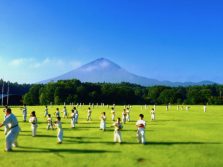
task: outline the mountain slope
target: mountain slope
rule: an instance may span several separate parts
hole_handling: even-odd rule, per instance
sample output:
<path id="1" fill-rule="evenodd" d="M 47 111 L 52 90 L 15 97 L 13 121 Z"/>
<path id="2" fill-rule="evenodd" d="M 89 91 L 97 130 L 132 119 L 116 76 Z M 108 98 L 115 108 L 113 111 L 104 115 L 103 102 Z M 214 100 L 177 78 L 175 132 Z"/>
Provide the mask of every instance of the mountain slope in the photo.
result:
<path id="1" fill-rule="evenodd" d="M 175 82 L 163 81 L 159 81 L 155 79 L 150 79 L 133 74 L 120 67 L 120 66 L 109 60 L 104 58 L 99 58 L 101 59 L 98 59 L 69 72 L 54 78 L 40 82 L 42 83 L 55 82 L 59 80 L 63 80 L 78 79 L 82 82 L 91 82 L 95 83 L 100 82 L 115 83 L 126 82 L 138 84 L 144 86 L 164 85 L 171 86 L 180 86 L 197 85 L 201 85 L 205 84 L 205 82 L 197 83 L 185 83 Z M 209 80 L 207 83 L 210 84 Z"/>

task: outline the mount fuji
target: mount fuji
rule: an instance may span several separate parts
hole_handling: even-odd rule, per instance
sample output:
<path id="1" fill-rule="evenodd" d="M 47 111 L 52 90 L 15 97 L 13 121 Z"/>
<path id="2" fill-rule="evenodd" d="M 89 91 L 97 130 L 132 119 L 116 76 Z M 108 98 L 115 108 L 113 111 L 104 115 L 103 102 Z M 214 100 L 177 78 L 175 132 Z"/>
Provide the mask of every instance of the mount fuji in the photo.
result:
<path id="1" fill-rule="evenodd" d="M 60 80 L 66 80 L 77 79 L 81 81 L 82 82 L 103 83 L 116 83 L 127 82 L 144 86 L 164 85 L 167 86 L 179 86 L 198 85 L 203 85 L 214 84 L 213 82 L 209 81 L 204 81 L 196 83 L 190 82 L 180 82 L 160 81 L 155 79 L 151 79 L 133 74 L 124 69 L 115 63 L 107 59 L 103 58 L 99 58 L 74 70 L 54 78 L 39 82 L 44 84 L 50 82 L 56 82 Z"/>

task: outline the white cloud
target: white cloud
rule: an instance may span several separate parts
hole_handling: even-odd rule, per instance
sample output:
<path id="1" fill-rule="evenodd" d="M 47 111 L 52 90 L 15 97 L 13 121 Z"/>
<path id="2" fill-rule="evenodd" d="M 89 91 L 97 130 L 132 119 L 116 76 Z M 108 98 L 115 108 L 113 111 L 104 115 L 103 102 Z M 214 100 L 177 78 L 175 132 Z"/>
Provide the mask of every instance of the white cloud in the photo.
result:
<path id="1" fill-rule="evenodd" d="M 0 66 L 0 78 L 4 77 L 4 78 L 13 82 L 25 83 L 23 82 L 31 83 L 38 82 L 42 80 L 52 78 L 74 69 L 81 65 L 80 61 L 72 60 L 73 59 L 59 58 L 50 58 L 48 57 L 40 59 L 41 58 L 29 58 L 23 57 L 11 59 L 6 57 L 0 56 L 0 59 L 1 63 L 5 64 L 5 66 Z M 4 67 L 8 66 L 8 68 Z"/>

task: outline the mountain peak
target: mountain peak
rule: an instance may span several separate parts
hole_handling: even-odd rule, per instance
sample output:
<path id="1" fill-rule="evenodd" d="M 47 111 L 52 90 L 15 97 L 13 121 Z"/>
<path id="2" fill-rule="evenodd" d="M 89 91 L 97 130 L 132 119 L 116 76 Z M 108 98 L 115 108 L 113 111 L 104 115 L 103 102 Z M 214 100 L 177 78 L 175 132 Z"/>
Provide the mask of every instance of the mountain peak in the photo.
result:
<path id="1" fill-rule="evenodd" d="M 121 67 L 115 63 L 109 60 L 109 59 L 104 58 L 100 58 L 98 59 L 97 59 L 87 64 L 82 66 L 83 67 L 78 68 L 77 70 L 84 72 L 89 72 L 103 70 L 108 70 L 121 69 Z"/>
<path id="2" fill-rule="evenodd" d="M 51 79 L 49 80 L 42 81 L 41 83 L 55 82 L 59 80 L 63 80 L 78 79 L 82 82 L 91 82 L 96 83 L 101 82 L 114 83 L 127 82 L 141 85 L 146 86 L 162 85 L 171 86 L 178 86 L 199 85 L 204 85 L 213 83 L 211 82 L 204 82 L 196 83 L 188 82 L 184 83 L 176 82 L 163 81 L 159 81 L 155 79 L 151 79 L 143 77 L 133 74 L 122 68 L 120 66 L 106 58 L 101 57 L 95 60 L 78 68 L 67 73 Z"/>

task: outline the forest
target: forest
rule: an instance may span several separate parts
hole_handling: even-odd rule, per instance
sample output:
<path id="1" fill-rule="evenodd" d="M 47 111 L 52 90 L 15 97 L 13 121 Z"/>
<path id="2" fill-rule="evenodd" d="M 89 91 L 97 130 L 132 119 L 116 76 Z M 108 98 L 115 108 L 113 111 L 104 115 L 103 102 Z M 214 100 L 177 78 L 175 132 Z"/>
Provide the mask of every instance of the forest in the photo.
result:
<path id="1" fill-rule="evenodd" d="M 216 85 L 218 84 L 210 85 L 197 86 L 179 87 L 157 86 L 145 87 L 138 85 L 127 83 L 111 84 L 113 83 L 82 83 L 78 80 L 68 80 L 66 81 L 59 81 L 55 83 L 53 82 L 46 84 L 33 84 L 27 93 L 23 97 L 23 103 L 29 105 L 44 105 L 53 104 L 57 105 L 67 103 L 65 104 L 75 103 L 84 103 L 86 104 L 91 103 L 98 104 L 102 103 L 107 104 L 117 104 L 121 105 L 126 104 L 158 104 L 156 105 L 165 104 L 189 104 L 193 105 L 198 104 L 208 104 L 219 105 L 223 104 L 222 91 L 223 93 L 223 85 Z"/>

